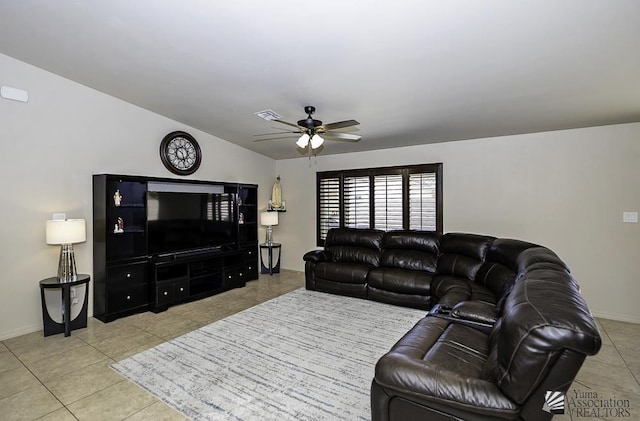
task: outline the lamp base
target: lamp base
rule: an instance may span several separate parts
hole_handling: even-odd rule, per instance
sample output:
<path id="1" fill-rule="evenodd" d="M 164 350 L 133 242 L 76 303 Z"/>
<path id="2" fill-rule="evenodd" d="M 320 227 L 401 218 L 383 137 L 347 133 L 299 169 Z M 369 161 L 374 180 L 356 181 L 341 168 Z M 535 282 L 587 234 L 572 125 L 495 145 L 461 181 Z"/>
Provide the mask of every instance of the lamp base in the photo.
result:
<path id="1" fill-rule="evenodd" d="M 268 244 L 273 244 L 273 229 L 270 225 L 266 227 L 266 234 L 265 243 Z"/>
<path id="2" fill-rule="evenodd" d="M 59 282 L 63 283 L 66 282 L 72 282 L 77 280 L 77 274 L 74 254 L 73 245 L 71 244 L 62 244 L 61 247 L 59 260 L 58 273 L 57 275 Z"/>

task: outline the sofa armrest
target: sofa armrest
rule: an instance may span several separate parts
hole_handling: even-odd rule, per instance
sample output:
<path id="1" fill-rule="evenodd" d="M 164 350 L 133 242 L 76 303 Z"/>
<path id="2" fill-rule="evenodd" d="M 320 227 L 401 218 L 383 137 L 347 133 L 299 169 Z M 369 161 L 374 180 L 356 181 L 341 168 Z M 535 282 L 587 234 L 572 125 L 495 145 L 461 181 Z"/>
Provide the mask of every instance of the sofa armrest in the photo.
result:
<path id="1" fill-rule="evenodd" d="M 303 255 L 303 259 L 305 262 L 305 285 L 306 289 L 311 290 L 316 290 L 315 271 L 316 265 L 323 262 L 327 262 L 331 261 L 331 256 L 329 252 L 325 250 L 313 250 L 308 252 Z"/>
<path id="2" fill-rule="evenodd" d="M 316 263 L 329 261 L 331 260 L 330 253 L 325 250 L 313 250 L 304 254 L 303 261 Z"/>
<path id="3" fill-rule="evenodd" d="M 490 325 L 494 325 L 498 317 L 497 310 L 494 305 L 477 301 L 462 301 L 451 308 L 451 315 L 452 317 L 476 322 Z"/>

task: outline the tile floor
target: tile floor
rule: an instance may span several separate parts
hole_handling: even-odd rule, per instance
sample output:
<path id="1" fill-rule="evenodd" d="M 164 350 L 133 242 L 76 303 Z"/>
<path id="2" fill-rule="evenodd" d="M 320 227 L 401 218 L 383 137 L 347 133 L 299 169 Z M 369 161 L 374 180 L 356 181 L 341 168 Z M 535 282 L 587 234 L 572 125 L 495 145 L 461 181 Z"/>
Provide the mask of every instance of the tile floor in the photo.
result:
<path id="1" fill-rule="evenodd" d="M 91 318 L 86 329 L 73 331 L 71 336 L 66 338 L 61 334 L 45 338 L 41 331 L 0 342 L 0 420 L 86 420 L 90 421 L 139 420 L 184 420 L 184 417 L 148 393 L 109 369 L 110 364 L 237 312 L 298 288 L 304 286 L 304 273 L 289 271 L 283 271 L 271 277 L 262 275 L 259 280 L 249 282 L 246 288 L 237 289 L 195 302 L 173 307 L 165 312 L 157 314 L 148 312 L 128 317 L 106 324 Z M 603 338 L 603 347 L 598 355 L 587 360 L 568 394 L 567 399 L 575 395 L 593 397 L 595 392 L 600 399 L 629 399 L 630 415 L 626 419 L 640 419 L 640 325 L 600 319 L 599 324 Z M 591 415 L 590 419 L 619 419 L 615 417 L 599 418 L 585 412 L 574 412 L 553 418 L 564 421 L 575 420 Z"/>

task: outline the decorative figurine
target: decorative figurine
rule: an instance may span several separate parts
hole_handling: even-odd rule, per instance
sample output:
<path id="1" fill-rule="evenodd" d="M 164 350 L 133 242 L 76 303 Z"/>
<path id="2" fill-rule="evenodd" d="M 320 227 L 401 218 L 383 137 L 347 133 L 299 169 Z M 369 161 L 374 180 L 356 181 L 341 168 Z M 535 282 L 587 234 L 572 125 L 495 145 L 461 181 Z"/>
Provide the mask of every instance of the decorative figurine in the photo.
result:
<path id="1" fill-rule="evenodd" d="M 114 233 L 123 233 L 124 231 L 124 223 L 123 218 L 119 217 L 118 216 L 117 222 L 114 227 Z"/>
<path id="2" fill-rule="evenodd" d="M 117 189 L 113 197 L 115 206 L 118 207 L 122 204 L 121 203 L 123 197 L 119 191 L 119 189 Z"/>
<path id="3" fill-rule="evenodd" d="M 244 224 L 244 215 L 243 213 L 239 213 L 239 218 L 238 223 L 240 224 Z"/>
<path id="4" fill-rule="evenodd" d="M 280 183 L 281 177 L 278 175 L 272 189 L 272 196 L 270 201 L 270 205 L 273 210 L 277 210 L 281 209 L 283 204 L 282 201 L 282 196 Z"/>

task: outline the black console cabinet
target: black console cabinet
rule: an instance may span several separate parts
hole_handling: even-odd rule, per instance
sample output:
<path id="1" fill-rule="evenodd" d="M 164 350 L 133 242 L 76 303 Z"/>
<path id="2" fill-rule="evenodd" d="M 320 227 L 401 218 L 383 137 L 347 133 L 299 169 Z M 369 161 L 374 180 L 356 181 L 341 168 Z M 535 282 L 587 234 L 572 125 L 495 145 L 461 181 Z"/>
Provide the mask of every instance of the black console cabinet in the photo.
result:
<path id="1" fill-rule="evenodd" d="M 197 252 L 193 257 L 188 254 L 179 256 L 170 256 L 164 259 L 152 259 L 153 280 L 151 306 L 152 311 L 157 312 L 166 310 L 169 306 L 206 297 L 227 290 L 245 286 L 247 281 L 258 278 L 253 273 L 254 264 L 245 262 L 245 250 L 212 250 L 208 252 Z"/>
<path id="2" fill-rule="evenodd" d="M 93 177 L 94 298 L 94 317 L 106 322 L 132 314 L 149 310 L 157 312 L 167 309 L 171 305 L 199 299 L 230 289 L 245 286 L 246 282 L 258 278 L 257 229 L 257 185 L 202 182 L 198 181 L 101 174 Z M 157 209 L 148 210 L 147 189 L 150 182 L 178 185 L 219 186 L 224 192 L 225 201 L 221 204 L 216 202 L 207 212 L 221 212 L 233 225 L 233 243 L 218 247 L 201 248 L 157 255 L 148 253 L 149 220 Z"/>

